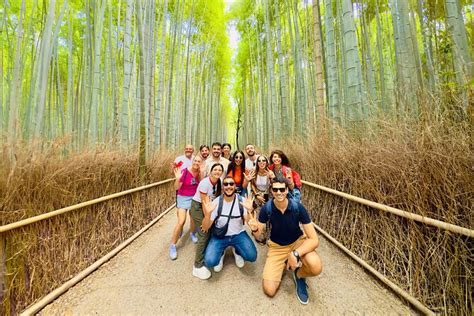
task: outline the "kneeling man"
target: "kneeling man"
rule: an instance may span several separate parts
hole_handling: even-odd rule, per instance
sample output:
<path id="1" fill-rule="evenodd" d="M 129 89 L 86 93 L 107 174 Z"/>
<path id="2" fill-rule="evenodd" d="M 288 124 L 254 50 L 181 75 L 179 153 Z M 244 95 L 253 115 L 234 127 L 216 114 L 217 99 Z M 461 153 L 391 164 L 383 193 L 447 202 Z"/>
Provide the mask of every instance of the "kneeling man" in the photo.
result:
<path id="1" fill-rule="evenodd" d="M 214 221 L 216 230 L 211 229 L 211 237 L 205 251 L 204 262 L 207 268 L 214 267 L 214 271 L 218 272 L 222 270 L 225 251 L 227 247 L 233 247 L 233 251 L 236 265 L 240 268 L 244 266 L 244 261 L 254 262 L 257 257 L 257 250 L 252 240 L 245 230 L 244 223 L 248 217 L 247 212 L 253 211 L 252 205 L 254 200 L 248 199 L 243 200 L 236 192 L 236 186 L 233 178 L 227 175 L 222 182 L 223 188 L 222 187 L 223 194 L 211 202 L 207 199 L 203 199 L 203 205 L 204 217 L 201 230 L 205 231 L 210 229 Z M 217 230 L 220 230 L 222 235 L 217 235 Z"/>
<path id="2" fill-rule="evenodd" d="M 288 199 L 288 183 L 286 179 L 276 178 L 270 187 L 274 198 L 267 202 L 262 208 L 257 221 L 254 214 L 250 215 L 248 223 L 254 235 L 257 239 L 265 228 L 265 223 L 269 222 L 271 228 L 268 243 L 269 248 L 263 274 L 263 290 L 266 295 L 273 297 L 279 288 L 285 267 L 293 271 L 293 277 L 296 288 L 296 295 L 301 304 L 307 304 L 309 300 L 305 278 L 319 275 L 322 270 L 322 262 L 315 250 L 319 245 L 319 240 L 308 213 L 302 204 Z M 300 224 L 301 224 L 305 233 L 301 232 Z"/>

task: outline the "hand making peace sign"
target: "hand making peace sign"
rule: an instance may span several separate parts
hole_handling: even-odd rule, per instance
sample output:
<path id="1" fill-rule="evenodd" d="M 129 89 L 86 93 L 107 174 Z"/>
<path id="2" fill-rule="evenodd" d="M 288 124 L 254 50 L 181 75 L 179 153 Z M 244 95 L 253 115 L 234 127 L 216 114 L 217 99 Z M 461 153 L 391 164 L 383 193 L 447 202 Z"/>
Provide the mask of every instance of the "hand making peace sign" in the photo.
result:
<path id="1" fill-rule="evenodd" d="M 286 177 L 290 185 L 294 184 L 293 183 L 292 170 L 289 168 L 287 168 L 286 173 Z"/>
<path id="2" fill-rule="evenodd" d="M 248 217 L 247 218 L 247 223 L 253 232 L 254 231 L 259 228 L 258 227 L 258 223 L 256 219 L 256 214 L 253 209 L 253 206 L 254 198 L 250 198 L 246 195 L 244 201 L 239 203 L 247 210 Z"/>

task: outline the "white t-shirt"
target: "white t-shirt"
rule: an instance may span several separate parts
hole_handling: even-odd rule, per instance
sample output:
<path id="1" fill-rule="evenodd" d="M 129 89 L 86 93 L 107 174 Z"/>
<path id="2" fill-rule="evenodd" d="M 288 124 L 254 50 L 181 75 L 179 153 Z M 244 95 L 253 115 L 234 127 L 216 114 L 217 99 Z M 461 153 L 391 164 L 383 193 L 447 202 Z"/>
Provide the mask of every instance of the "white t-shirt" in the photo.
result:
<path id="1" fill-rule="evenodd" d="M 268 175 L 264 176 L 258 175 L 258 173 L 255 181 L 255 185 L 258 190 L 262 192 L 267 192 L 268 189 L 270 185 L 270 181 Z"/>
<path id="2" fill-rule="evenodd" d="M 183 155 L 176 157 L 176 159 L 174 161 L 175 164 L 177 164 L 180 162 L 182 162 L 180 169 L 183 170 L 188 168 L 192 166 L 192 162 L 194 158 L 194 156 L 191 156 L 191 158 L 188 158 L 184 155 Z"/>
<path id="3" fill-rule="evenodd" d="M 210 171 L 213 165 L 217 163 L 219 163 L 223 165 L 224 169 L 222 174 L 221 177 L 222 180 L 226 177 L 227 173 L 228 166 L 230 163 L 231 162 L 227 159 L 223 157 L 220 157 L 220 160 L 217 162 L 211 157 L 206 160 L 206 176 L 208 176 L 210 175 Z"/>
<path id="4" fill-rule="evenodd" d="M 218 228 L 224 226 L 227 222 L 230 212 L 231 214 L 231 219 L 230 219 L 226 236 L 231 236 L 236 235 L 240 233 L 245 230 L 242 219 L 240 215 L 239 202 L 240 204 L 239 196 L 235 194 L 235 202 L 231 213 L 230 211 L 233 201 L 228 202 L 224 200 L 223 203 L 221 215 L 217 220 L 216 224 Z M 216 207 L 211 214 L 211 221 L 215 220 L 218 214 L 218 209 L 219 201 L 223 196 L 215 199 L 212 203 Z M 244 216 L 247 214 L 247 210 L 243 207 Z"/>
<path id="5" fill-rule="evenodd" d="M 248 158 L 245 160 L 245 165 L 246 169 L 247 169 L 251 170 L 256 168 L 256 166 L 258 155 L 256 154 L 252 157 L 255 157 L 255 160 L 250 160 L 252 159 Z"/>
<path id="6" fill-rule="evenodd" d="M 211 182 L 209 177 L 205 177 L 207 178 L 202 179 L 199 184 L 195 194 L 193 197 L 193 200 L 198 201 L 196 202 L 202 203 L 201 196 L 200 192 L 201 193 L 208 195 L 211 199 L 211 200 L 215 199 L 215 191 L 217 188 L 217 183 L 213 185 Z"/>

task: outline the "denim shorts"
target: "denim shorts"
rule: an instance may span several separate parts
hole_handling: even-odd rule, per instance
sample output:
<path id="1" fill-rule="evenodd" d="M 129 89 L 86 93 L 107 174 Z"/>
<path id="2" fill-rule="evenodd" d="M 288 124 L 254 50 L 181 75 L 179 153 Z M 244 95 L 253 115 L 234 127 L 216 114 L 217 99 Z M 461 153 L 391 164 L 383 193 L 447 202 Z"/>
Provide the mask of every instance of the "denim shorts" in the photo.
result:
<path id="1" fill-rule="evenodd" d="M 187 196 L 177 195 L 176 206 L 178 208 L 189 210 L 191 208 L 191 204 L 193 196 Z"/>

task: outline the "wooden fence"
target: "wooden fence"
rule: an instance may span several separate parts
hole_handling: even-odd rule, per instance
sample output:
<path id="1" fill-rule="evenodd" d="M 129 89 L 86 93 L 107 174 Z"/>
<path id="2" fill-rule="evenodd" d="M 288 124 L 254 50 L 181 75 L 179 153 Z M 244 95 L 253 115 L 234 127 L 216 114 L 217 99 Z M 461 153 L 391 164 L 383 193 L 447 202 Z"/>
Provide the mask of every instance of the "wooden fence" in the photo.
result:
<path id="1" fill-rule="evenodd" d="M 474 230 L 413 213 L 371 201 L 309 182 L 304 181 L 304 204 L 310 211 L 313 219 L 321 233 L 334 242 L 350 256 L 362 258 L 358 262 L 379 278 L 383 282 L 396 284 L 399 289 L 393 289 L 403 296 L 402 291 L 415 299 L 406 298 L 423 313 L 470 314 L 473 307 L 473 244 Z M 364 266 L 363 261 L 371 267 Z"/>
<path id="2" fill-rule="evenodd" d="M 318 226 L 318 230 L 385 283 L 392 287 L 424 313 L 439 312 L 449 314 L 467 311 L 472 307 L 472 265 L 472 244 L 473 230 L 401 210 L 357 197 L 309 182 L 302 181 L 307 186 L 318 190 L 305 189 L 305 202 Z M 122 243 L 134 233 L 158 216 L 164 209 L 174 202 L 174 192 L 171 183 L 174 179 L 168 179 L 160 182 L 103 197 L 47 213 L 0 227 L 0 271 L 2 314 L 16 314 L 30 304 L 73 277 L 114 248 L 123 248 Z M 431 269 L 440 262 L 432 262 L 435 253 L 443 258 L 443 262 L 451 262 L 451 269 L 457 269 L 458 274 L 450 276 L 442 269 L 434 269 L 437 273 L 434 279 Z M 451 253 L 449 245 L 454 241 L 458 250 Z M 384 210 L 388 215 L 382 216 L 371 209 Z M 428 256 L 423 247 L 427 245 L 431 250 Z M 366 260 L 371 266 L 365 265 Z"/>
<path id="3" fill-rule="evenodd" d="M 173 178 L 99 198 L 6 225 L 0 227 L 0 288 L 1 314 L 14 315 L 33 302 L 44 296 L 109 252 L 155 218 L 175 201 Z"/>

